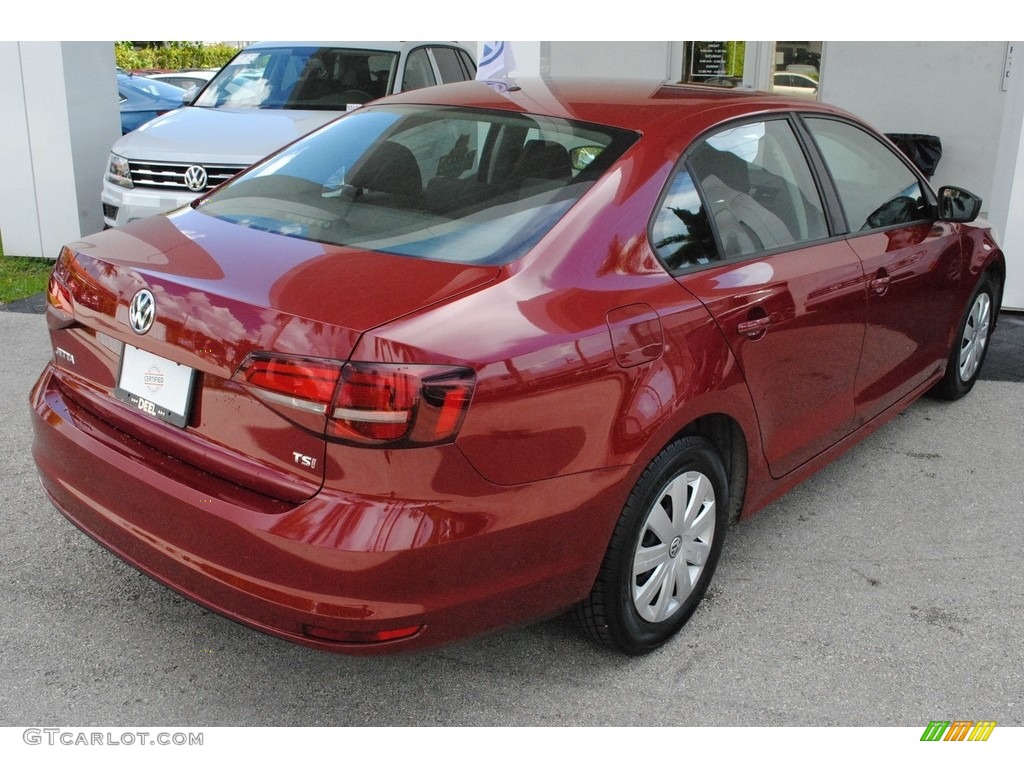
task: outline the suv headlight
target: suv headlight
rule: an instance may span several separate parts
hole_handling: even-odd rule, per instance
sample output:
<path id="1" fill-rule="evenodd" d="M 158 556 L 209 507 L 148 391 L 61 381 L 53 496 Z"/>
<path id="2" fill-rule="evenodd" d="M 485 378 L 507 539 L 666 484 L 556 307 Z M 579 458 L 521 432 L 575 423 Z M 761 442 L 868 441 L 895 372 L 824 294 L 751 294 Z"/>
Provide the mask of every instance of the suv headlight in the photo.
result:
<path id="1" fill-rule="evenodd" d="M 128 160 L 112 152 L 109 158 L 106 179 L 112 183 L 129 189 L 133 188 Z"/>

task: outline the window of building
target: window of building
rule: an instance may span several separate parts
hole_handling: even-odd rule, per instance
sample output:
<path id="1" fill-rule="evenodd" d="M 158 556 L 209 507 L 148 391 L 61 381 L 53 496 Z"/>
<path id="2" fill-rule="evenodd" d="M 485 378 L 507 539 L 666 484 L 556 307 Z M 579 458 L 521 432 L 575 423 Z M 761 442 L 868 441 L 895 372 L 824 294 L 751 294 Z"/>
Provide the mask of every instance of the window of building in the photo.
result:
<path id="1" fill-rule="evenodd" d="M 695 41 L 684 43 L 684 61 L 682 79 L 683 83 L 710 85 L 724 87 L 737 87 L 743 83 L 745 41 Z"/>
<path id="2" fill-rule="evenodd" d="M 780 41 L 775 43 L 774 51 L 771 90 L 782 95 L 816 100 L 818 96 L 821 68 L 821 59 L 822 43 L 818 41 Z"/>

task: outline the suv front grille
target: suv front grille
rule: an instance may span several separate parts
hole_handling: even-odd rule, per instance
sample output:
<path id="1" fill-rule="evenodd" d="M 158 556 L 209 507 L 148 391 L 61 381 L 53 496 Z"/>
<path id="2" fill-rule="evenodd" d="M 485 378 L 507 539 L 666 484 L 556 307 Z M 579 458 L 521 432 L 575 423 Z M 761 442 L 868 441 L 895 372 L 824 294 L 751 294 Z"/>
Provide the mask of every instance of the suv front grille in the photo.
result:
<path id="1" fill-rule="evenodd" d="M 204 191 L 200 189 L 190 189 L 185 180 L 188 169 L 197 166 L 205 170 L 207 183 L 204 189 L 212 188 L 234 176 L 246 167 L 237 165 L 171 163 L 140 161 L 129 161 L 132 183 L 137 187 L 183 190 L 197 192 Z"/>

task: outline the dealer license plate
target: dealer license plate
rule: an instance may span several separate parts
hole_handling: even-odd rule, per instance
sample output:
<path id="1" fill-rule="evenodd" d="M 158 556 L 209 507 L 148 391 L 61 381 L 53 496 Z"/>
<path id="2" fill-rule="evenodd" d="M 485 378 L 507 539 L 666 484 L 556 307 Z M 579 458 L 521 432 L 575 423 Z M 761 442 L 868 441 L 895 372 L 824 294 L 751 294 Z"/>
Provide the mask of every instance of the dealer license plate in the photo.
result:
<path id="1" fill-rule="evenodd" d="M 152 416 L 180 427 L 187 425 L 192 395 L 193 382 L 195 378 L 193 369 L 126 344 L 122 355 L 118 383 L 114 393 L 118 399 Z"/>

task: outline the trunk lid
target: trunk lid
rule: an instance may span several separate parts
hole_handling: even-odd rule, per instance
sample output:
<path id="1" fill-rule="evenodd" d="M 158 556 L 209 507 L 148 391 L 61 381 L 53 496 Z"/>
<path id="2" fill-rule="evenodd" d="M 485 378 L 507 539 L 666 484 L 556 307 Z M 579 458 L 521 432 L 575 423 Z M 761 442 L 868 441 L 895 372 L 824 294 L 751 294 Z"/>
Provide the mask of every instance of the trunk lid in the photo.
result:
<path id="1" fill-rule="evenodd" d="M 238 380 L 235 374 L 251 353 L 264 352 L 291 358 L 324 358 L 344 363 L 362 332 L 484 286 L 498 276 L 498 268 L 467 266 L 332 246 L 251 230 L 189 210 L 110 230 L 69 246 L 55 271 L 70 291 L 74 323 L 52 310 L 49 315 L 55 358 L 65 392 L 103 421 L 174 458 L 279 500 L 298 501 L 312 496 L 322 484 L 325 446 L 322 417 L 274 407 Z M 127 371 L 137 365 L 154 402 L 172 390 L 173 371 L 182 371 L 191 387 L 184 427 L 153 416 L 147 390 L 119 379 L 123 359 Z M 140 335 L 129 325 L 131 300 L 143 288 L 151 292 L 156 307 L 151 329 Z M 129 390 L 146 397 L 135 403 Z"/>

